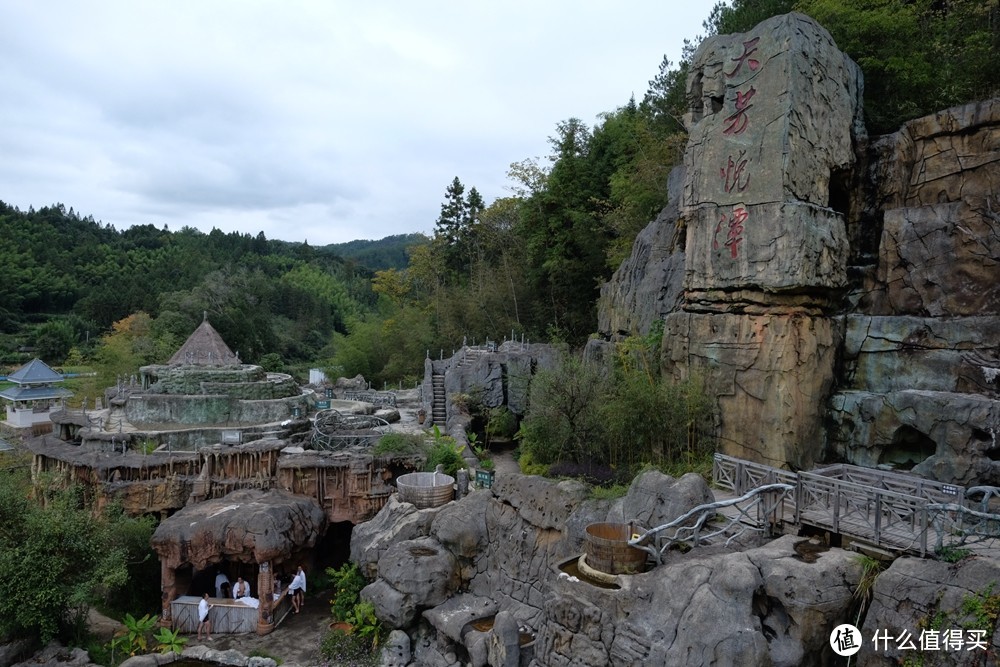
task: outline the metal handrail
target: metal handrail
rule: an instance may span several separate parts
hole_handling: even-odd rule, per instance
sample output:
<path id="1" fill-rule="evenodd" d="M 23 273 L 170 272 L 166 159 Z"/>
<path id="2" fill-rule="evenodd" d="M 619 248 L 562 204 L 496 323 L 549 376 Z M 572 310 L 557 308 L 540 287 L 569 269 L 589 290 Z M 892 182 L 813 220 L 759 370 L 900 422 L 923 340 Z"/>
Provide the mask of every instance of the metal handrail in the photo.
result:
<path id="1" fill-rule="evenodd" d="M 788 484 L 778 483 L 757 487 L 736 498 L 700 505 L 671 521 L 646 531 L 628 540 L 629 545 L 643 550 L 650 554 L 658 564 L 662 564 L 664 554 L 671 546 L 686 542 L 696 547 L 726 533 L 731 533 L 724 543 L 726 547 L 736 538 L 749 531 L 762 533 L 775 523 L 777 510 L 787 494 L 796 488 Z M 719 509 L 732 508 L 737 510 L 737 515 L 728 519 L 723 526 L 702 534 L 705 524 L 719 515 Z M 671 529 L 675 529 L 671 535 L 661 535 Z M 771 499 L 771 503 L 764 503 L 767 498 Z M 751 518 L 751 512 L 755 512 L 756 516 Z M 652 540 L 655 544 L 644 544 Z M 748 503 L 745 507 L 740 503 Z"/>

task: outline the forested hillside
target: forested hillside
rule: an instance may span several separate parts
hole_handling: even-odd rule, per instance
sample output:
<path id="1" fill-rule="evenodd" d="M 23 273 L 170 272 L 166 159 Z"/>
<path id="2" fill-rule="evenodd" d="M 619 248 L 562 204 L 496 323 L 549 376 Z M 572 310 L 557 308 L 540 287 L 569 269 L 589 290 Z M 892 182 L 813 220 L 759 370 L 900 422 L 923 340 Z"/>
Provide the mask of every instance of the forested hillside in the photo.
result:
<path id="1" fill-rule="evenodd" d="M 25 359 L 16 349 L 28 345 L 49 362 L 85 361 L 126 370 L 129 364 L 162 361 L 194 328 L 205 313 L 240 357 L 275 368 L 304 364 L 328 366 L 348 375 L 359 373 L 376 382 L 416 378 L 427 350 L 450 350 L 465 338 L 500 340 L 512 331 L 535 340 L 559 340 L 578 345 L 596 329 L 595 303 L 599 287 L 627 254 L 636 234 L 666 203 L 666 177 L 684 153 L 685 69 L 701 37 L 692 37 L 681 63 L 663 61 L 642 98 L 626 100 L 590 124 L 572 116 L 555 123 L 547 159 L 525 159 L 510 166 L 511 196 L 488 202 L 459 176 L 442 185 L 443 200 L 433 239 L 412 235 L 319 249 L 237 233 L 162 230 L 146 225 L 119 231 L 57 205 L 25 212 L 0 204 L 0 258 L 8 275 L 0 288 L 0 354 L 7 365 Z M 717 5 L 704 24 L 706 34 L 743 32 L 772 15 L 798 10 L 817 18 L 865 71 L 865 119 L 872 135 L 895 130 L 902 122 L 950 106 L 1000 93 L 1000 0 L 738 0 Z"/>
<path id="2" fill-rule="evenodd" d="M 233 349 L 248 361 L 258 362 L 270 353 L 271 362 L 295 363 L 319 359 L 335 331 L 346 331 L 347 321 L 371 306 L 370 272 L 335 256 L 315 251 L 306 244 L 288 244 L 240 233 L 202 232 L 188 227 L 174 232 L 143 224 L 120 231 L 57 205 L 24 212 L 0 202 L 0 259 L 7 273 L 0 289 L 0 329 L 4 364 L 17 364 L 25 359 L 17 350 L 27 346 L 48 362 L 62 364 L 72 355 L 78 361 L 86 361 L 99 350 L 100 337 L 125 318 L 143 312 L 151 329 L 135 346 L 139 363 L 157 362 L 186 339 L 206 313 Z"/>
<path id="3" fill-rule="evenodd" d="M 409 249 L 414 246 L 429 243 L 429 238 L 420 233 L 394 235 L 376 240 L 358 240 L 324 246 L 319 250 L 353 261 L 357 264 L 373 271 L 393 268 L 402 269 L 409 265 Z"/>

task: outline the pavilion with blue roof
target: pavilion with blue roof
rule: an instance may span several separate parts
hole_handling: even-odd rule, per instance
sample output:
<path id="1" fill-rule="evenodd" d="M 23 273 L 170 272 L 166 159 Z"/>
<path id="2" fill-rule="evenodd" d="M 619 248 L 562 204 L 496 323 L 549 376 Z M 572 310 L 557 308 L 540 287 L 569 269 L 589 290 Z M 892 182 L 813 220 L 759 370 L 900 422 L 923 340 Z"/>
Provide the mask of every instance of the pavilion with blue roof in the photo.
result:
<path id="1" fill-rule="evenodd" d="M 51 412 L 61 408 L 61 403 L 64 398 L 72 396 L 72 392 L 55 384 L 64 381 L 64 377 L 39 359 L 35 358 L 7 377 L 8 381 L 13 382 L 14 386 L 0 391 L 0 398 L 7 402 L 7 424 L 17 428 L 31 427 L 37 424 L 50 421 Z"/>

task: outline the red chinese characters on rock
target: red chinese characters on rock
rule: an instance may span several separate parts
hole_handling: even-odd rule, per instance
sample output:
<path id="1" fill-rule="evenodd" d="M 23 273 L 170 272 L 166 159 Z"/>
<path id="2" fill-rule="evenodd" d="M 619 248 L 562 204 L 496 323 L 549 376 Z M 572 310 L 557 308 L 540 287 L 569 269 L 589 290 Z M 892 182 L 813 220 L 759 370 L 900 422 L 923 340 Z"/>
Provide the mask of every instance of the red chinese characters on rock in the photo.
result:
<path id="1" fill-rule="evenodd" d="M 729 248 L 731 258 L 736 259 L 739 255 L 739 245 L 743 240 L 744 224 L 750 216 L 745 206 L 735 206 L 731 215 L 722 215 L 715 229 L 713 241 L 713 249 L 718 251 L 723 246 Z M 720 245 L 719 238 L 724 229 L 726 233 L 726 240 Z"/>
<path id="2" fill-rule="evenodd" d="M 723 181 L 723 186 L 726 193 L 732 193 L 733 191 L 742 192 L 749 186 L 750 179 L 750 175 L 747 169 L 749 162 L 749 158 L 745 157 L 746 151 L 742 149 L 735 158 L 730 154 L 726 165 L 720 168 L 720 177 Z"/>
<path id="3" fill-rule="evenodd" d="M 747 113 L 752 106 L 750 100 L 756 92 L 755 88 L 751 86 L 749 90 L 745 93 L 741 91 L 736 91 L 736 112 L 725 119 L 726 126 L 723 133 L 726 134 L 740 134 L 746 130 L 749 120 Z"/>
<path id="4" fill-rule="evenodd" d="M 725 126 L 723 133 L 727 135 L 738 135 L 745 131 L 749 123 L 748 111 L 753 106 L 750 102 L 757 90 L 751 85 L 748 90 L 736 91 L 735 112 L 725 119 Z M 732 70 L 724 73 L 728 79 L 738 74 L 745 67 L 752 72 L 757 72 L 762 66 L 761 61 L 753 57 L 757 50 L 757 45 L 760 38 L 756 37 L 742 43 L 743 51 L 740 56 L 731 59 L 735 64 Z"/>
<path id="5" fill-rule="evenodd" d="M 724 252 L 727 247 L 730 259 L 738 259 L 741 244 L 744 240 L 745 226 L 749 218 L 749 211 L 744 204 L 733 206 L 731 212 L 721 214 L 713 236 L 713 250 Z M 750 160 L 747 156 L 747 151 L 744 149 L 735 154 L 730 153 L 724 166 L 720 167 L 719 173 L 725 193 L 743 192 L 750 187 Z M 735 111 L 724 120 L 722 134 L 729 136 L 739 135 L 747 130 L 751 120 L 750 111 L 753 107 L 752 100 L 758 90 L 745 79 L 742 90 L 736 90 L 734 103 Z M 733 64 L 732 70 L 723 72 L 727 78 L 733 78 L 748 69 L 751 76 L 762 69 L 762 62 L 756 55 L 760 38 L 755 37 L 742 42 L 742 53 L 737 57 L 730 59 Z"/>
<path id="6" fill-rule="evenodd" d="M 737 64 L 734 67 L 731 71 L 725 73 L 726 77 L 730 78 L 737 74 L 744 64 L 749 68 L 751 72 L 755 72 L 759 69 L 761 65 L 760 61 L 752 57 L 757 50 L 757 45 L 760 39 L 758 36 L 743 42 L 743 52 L 739 57 L 730 59 Z"/>

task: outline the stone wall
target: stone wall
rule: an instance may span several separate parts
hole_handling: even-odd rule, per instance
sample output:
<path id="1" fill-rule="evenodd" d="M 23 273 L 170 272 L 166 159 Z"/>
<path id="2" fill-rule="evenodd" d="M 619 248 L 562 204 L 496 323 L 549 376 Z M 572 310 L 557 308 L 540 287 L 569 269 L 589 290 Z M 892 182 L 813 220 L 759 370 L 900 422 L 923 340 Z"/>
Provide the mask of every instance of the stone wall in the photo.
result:
<path id="1" fill-rule="evenodd" d="M 227 425 L 255 424 L 281 421 L 292 418 L 294 409 L 298 407 L 303 415 L 308 408 L 308 397 L 299 393 L 291 398 L 271 400 L 239 400 L 227 395 L 197 395 L 131 394 L 124 407 L 127 420 L 133 424 Z"/>

